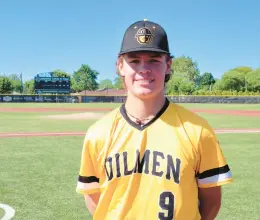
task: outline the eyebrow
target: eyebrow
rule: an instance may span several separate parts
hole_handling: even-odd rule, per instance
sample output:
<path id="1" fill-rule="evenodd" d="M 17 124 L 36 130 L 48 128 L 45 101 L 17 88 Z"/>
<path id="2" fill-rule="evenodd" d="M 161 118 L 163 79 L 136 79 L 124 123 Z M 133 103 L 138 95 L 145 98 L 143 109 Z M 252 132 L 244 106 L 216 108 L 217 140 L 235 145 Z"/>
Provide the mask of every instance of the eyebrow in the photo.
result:
<path id="1" fill-rule="evenodd" d="M 155 58 L 159 58 L 163 56 L 162 54 L 158 54 L 154 53 L 156 54 L 151 55 L 151 57 Z"/>
<path id="2" fill-rule="evenodd" d="M 128 56 L 126 57 L 131 58 L 137 58 L 138 57 L 135 53 L 131 53 L 126 55 Z"/>

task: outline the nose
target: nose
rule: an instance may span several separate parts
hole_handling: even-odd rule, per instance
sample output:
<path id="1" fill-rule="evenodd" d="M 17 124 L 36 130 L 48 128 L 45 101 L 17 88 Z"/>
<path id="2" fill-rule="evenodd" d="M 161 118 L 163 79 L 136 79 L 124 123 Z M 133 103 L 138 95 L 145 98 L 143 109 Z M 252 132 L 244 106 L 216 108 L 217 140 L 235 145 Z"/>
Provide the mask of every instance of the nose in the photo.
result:
<path id="1" fill-rule="evenodd" d="M 139 73 L 142 74 L 148 74 L 152 72 L 151 68 L 150 68 L 149 64 L 145 63 L 147 62 L 142 62 L 140 66 Z"/>

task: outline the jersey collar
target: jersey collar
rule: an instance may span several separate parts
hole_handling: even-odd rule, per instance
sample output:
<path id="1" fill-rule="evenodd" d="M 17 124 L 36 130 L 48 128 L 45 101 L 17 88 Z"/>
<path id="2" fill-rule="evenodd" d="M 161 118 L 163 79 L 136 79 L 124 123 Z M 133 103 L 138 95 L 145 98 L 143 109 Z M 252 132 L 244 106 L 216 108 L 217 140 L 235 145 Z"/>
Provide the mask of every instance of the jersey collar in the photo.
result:
<path id="1" fill-rule="evenodd" d="M 120 112 L 123 117 L 127 122 L 129 124 L 133 127 L 141 131 L 142 130 L 143 130 L 149 126 L 154 122 L 165 112 L 168 107 L 170 102 L 169 101 L 167 98 L 165 98 L 165 102 L 162 108 L 161 109 L 152 120 L 147 123 L 143 125 L 137 124 L 131 120 L 128 116 L 126 112 L 125 106 L 125 102 L 120 108 Z"/>

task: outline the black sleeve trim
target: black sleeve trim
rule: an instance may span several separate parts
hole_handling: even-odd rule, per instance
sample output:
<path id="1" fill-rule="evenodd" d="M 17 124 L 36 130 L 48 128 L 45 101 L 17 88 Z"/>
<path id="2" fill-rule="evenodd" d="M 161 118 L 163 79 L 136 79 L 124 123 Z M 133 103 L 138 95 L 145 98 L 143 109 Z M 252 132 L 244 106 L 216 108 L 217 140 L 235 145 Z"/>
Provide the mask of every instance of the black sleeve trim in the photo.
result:
<path id="1" fill-rule="evenodd" d="M 98 182 L 99 184 L 99 178 L 98 178 L 94 176 L 90 176 L 86 177 L 87 176 L 80 176 L 79 174 L 78 180 L 79 182 L 86 183 Z"/>
<path id="2" fill-rule="evenodd" d="M 230 169 L 228 165 L 224 165 L 226 166 L 221 167 L 208 170 L 201 173 L 198 173 L 197 176 L 199 179 L 202 179 L 210 177 L 221 174 L 226 173 L 230 171 Z"/>

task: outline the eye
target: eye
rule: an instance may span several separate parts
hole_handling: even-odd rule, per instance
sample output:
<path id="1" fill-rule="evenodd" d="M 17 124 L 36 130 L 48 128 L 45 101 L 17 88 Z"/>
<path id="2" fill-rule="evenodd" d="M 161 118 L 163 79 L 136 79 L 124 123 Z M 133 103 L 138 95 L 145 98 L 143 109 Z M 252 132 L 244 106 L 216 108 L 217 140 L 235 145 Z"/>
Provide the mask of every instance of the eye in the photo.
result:
<path id="1" fill-rule="evenodd" d="M 139 63 L 139 60 L 132 60 L 128 63 Z"/>
<path id="2" fill-rule="evenodd" d="M 160 61 L 156 59 L 152 59 L 148 61 L 152 63 L 159 62 L 160 62 Z"/>

